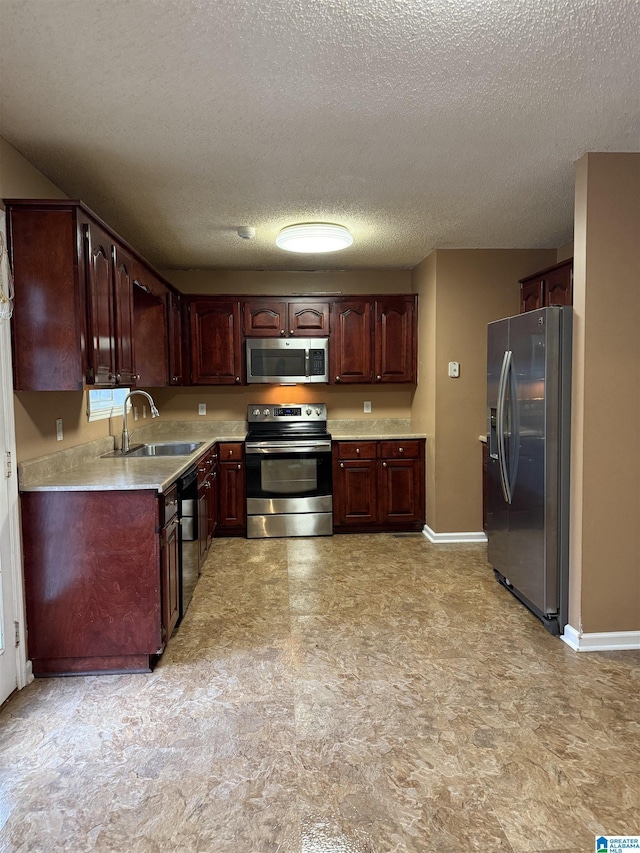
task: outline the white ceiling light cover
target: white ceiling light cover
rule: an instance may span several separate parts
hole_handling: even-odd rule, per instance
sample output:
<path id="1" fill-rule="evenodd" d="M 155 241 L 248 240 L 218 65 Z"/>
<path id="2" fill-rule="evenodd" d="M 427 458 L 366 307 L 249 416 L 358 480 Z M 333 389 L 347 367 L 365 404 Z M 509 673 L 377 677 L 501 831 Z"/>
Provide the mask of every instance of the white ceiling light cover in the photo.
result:
<path id="1" fill-rule="evenodd" d="M 280 248 L 291 252 L 315 254 L 332 252 L 348 248 L 353 242 L 353 238 L 347 228 L 341 225 L 326 223 L 307 223 L 288 226 L 282 229 L 276 239 L 276 245 Z"/>

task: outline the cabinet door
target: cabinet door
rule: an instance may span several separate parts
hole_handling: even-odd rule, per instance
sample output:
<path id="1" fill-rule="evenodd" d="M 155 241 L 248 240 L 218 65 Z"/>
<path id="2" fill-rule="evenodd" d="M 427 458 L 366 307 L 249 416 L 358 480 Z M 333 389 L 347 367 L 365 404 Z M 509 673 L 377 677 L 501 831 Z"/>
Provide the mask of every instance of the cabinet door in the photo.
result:
<path id="1" fill-rule="evenodd" d="M 15 389 L 19 391 L 82 390 L 90 365 L 86 364 L 85 251 L 85 231 L 77 226 L 73 208 L 59 210 L 24 208 L 7 205 L 7 228 L 15 286 L 14 314 L 12 320 L 12 335 Z"/>
<path id="2" fill-rule="evenodd" d="M 241 356 L 240 307 L 238 302 L 218 300 L 214 298 L 203 298 L 190 301 L 191 351 L 191 384 L 214 385 L 241 384 Z"/>
<path id="3" fill-rule="evenodd" d="M 269 300 L 250 300 L 243 303 L 245 337 L 278 337 L 287 335 L 286 324 L 286 306 L 285 302 Z"/>
<path id="4" fill-rule="evenodd" d="M 184 384 L 183 363 L 183 354 L 181 302 L 180 297 L 171 292 L 168 295 L 168 334 L 169 338 L 168 342 L 169 364 L 169 384 L 178 386 Z"/>
<path id="5" fill-rule="evenodd" d="M 322 303 L 288 302 L 288 335 L 296 337 L 325 337 L 329 335 L 329 303 Z"/>
<path id="6" fill-rule="evenodd" d="M 88 362 L 89 368 L 87 383 L 99 385 L 115 385 L 115 329 L 113 303 L 113 271 L 112 244 L 108 235 L 92 222 L 85 225 L 86 231 L 88 251 L 86 269 L 89 330 L 88 349 Z"/>
<path id="7" fill-rule="evenodd" d="M 572 261 L 570 261 L 545 274 L 545 284 L 544 305 L 549 306 L 553 305 L 558 306 L 563 306 L 572 305 L 573 278 Z"/>
<path id="8" fill-rule="evenodd" d="M 201 565 L 206 556 L 208 545 L 209 513 L 209 495 L 208 479 L 206 478 L 199 482 L 197 496 L 198 550 Z"/>
<path id="9" fill-rule="evenodd" d="M 394 383 L 416 382 L 417 358 L 416 324 L 417 318 L 415 296 L 397 296 L 375 301 L 375 382 Z"/>
<path id="10" fill-rule="evenodd" d="M 219 493 L 219 525 L 221 533 L 244 533 L 246 526 L 245 470 L 243 461 L 220 462 Z"/>
<path id="11" fill-rule="evenodd" d="M 417 461 L 409 459 L 383 459 L 380 468 L 380 521 L 384 523 L 400 523 L 404 524 L 423 521 L 420 512 L 421 505 L 420 496 L 420 467 Z"/>
<path id="12" fill-rule="evenodd" d="M 332 304 L 331 327 L 330 354 L 331 374 L 330 379 L 332 383 L 367 383 L 372 381 L 372 331 L 371 327 L 372 307 L 371 302 L 363 300 L 341 301 Z"/>
<path id="13" fill-rule="evenodd" d="M 216 463 L 207 481 L 207 509 L 208 513 L 207 520 L 207 531 L 208 543 L 207 548 L 216 534 L 218 522 L 218 481 L 219 469 L 216 461 Z"/>
<path id="14" fill-rule="evenodd" d="M 542 277 L 538 279 L 522 282 L 520 286 L 520 314 L 543 307 L 544 303 L 543 288 L 544 283 Z"/>
<path id="15" fill-rule="evenodd" d="M 336 459 L 334 465 L 334 526 L 351 525 L 374 524 L 377 520 L 377 464 L 375 460 L 340 460 Z"/>
<path id="16" fill-rule="evenodd" d="M 165 526 L 162 532 L 162 554 L 161 558 L 162 572 L 162 629 L 163 639 L 165 643 L 169 640 L 177 623 L 180 612 L 179 563 L 179 541 L 177 516 Z"/>
<path id="17" fill-rule="evenodd" d="M 143 268 L 136 264 L 133 292 L 135 362 L 137 384 L 143 387 L 165 387 L 168 383 L 168 326 L 166 289 L 160 290 L 161 283 L 156 280 Z"/>
<path id="18" fill-rule="evenodd" d="M 114 298 L 116 384 L 122 386 L 130 386 L 135 385 L 136 377 L 135 371 L 133 337 L 134 328 L 133 317 L 133 259 L 120 247 L 115 245 L 113 249 L 114 275 L 114 281 L 113 300 Z"/>

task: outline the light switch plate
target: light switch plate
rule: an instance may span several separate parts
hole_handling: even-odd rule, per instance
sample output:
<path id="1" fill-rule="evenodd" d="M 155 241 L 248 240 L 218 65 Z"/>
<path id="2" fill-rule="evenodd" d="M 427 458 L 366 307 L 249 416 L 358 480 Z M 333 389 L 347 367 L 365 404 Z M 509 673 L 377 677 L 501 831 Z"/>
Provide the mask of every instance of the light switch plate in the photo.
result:
<path id="1" fill-rule="evenodd" d="M 364 413 L 371 413 L 372 410 L 371 405 L 371 401 L 364 401 L 364 407 L 363 409 Z"/>
<path id="2" fill-rule="evenodd" d="M 449 377 L 454 378 L 458 378 L 460 374 L 460 364 L 457 362 L 451 361 L 453 362 L 449 362 L 448 368 L 448 373 Z"/>
<path id="3" fill-rule="evenodd" d="M 199 403 L 198 406 L 198 415 L 206 415 L 206 403 Z"/>
<path id="4" fill-rule="evenodd" d="M 61 418 L 57 418 L 56 421 L 56 437 L 57 441 L 63 441 L 63 422 Z"/>

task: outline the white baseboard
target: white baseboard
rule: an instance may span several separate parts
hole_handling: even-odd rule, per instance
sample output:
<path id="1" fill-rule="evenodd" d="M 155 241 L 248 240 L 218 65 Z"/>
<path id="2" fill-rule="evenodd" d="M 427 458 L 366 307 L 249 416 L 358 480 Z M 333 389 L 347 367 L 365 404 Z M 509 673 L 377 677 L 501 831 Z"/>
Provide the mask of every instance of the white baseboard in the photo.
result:
<path id="1" fill-rule="evenodd" d="M 587 633 L 579 632 L 567 623 L 561 639 L 575 651 L 582 652 L 628 650 L 640 650 L 640 631 L 603 632 L 599 633 Z"/>
<path id="2" fill-rule="evenodd" d="M 422 533 L 429 541 L 435 544 L 460 543 L 460 544 L 469 543 L 483 543 L 487 541 L 486 533 L 482 532 L 464 532 L 442 533 L 436 533 L 425 523 Z"/>

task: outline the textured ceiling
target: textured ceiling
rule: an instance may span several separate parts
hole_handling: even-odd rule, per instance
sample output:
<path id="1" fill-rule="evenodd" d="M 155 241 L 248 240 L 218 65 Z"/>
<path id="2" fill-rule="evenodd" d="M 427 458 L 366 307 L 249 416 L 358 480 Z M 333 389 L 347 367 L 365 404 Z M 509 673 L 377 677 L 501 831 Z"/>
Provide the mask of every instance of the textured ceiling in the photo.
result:
<path id="1" fill-rule="evenodd" d="M 0 0 L 0 133 L 69 196 L 82 199 L 159 268 L 411 268 L 436 247 L 557 247 L 572 238 L 573 162 L 587 151 L 640 151 L 639 0 L 266 0 Z M 355 244 L 343 253 L 315 257 L 290 255 L 274 247 L 275 234 L 286 224 L 316 220 L 339 222 L 351 228 Z M 244 224 L 257 228 L 254 241 L 240 240 L 235 230 Z"/>

